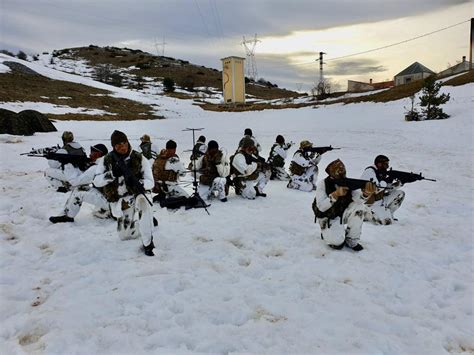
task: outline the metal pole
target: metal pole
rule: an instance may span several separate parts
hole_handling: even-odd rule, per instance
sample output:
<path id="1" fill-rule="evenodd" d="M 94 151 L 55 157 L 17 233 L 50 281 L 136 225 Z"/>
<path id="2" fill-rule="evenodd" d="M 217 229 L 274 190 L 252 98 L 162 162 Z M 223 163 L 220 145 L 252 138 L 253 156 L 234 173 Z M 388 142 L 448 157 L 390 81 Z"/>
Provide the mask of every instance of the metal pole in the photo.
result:
<path id="1" fill-rule="evenodd" d="M 469 50 L 470 48 L 469 55 L 469 70 L 472 70 L 473 53 L 474 35 L 474 18 L 471 18 L 470 25 L 471 23 L 470 30 L 470 41 Z"/>

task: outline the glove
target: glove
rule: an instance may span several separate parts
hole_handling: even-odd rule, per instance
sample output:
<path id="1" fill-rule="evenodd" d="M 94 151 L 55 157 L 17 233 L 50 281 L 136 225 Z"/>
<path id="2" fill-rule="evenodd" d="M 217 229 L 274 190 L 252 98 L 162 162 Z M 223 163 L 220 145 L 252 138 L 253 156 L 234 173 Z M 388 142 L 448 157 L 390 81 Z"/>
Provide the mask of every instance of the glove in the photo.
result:
<path id="1" fill-rule="evenodd" d="M 335 199 L 337 199 L 339 197 L 346 195 L 349 190 L 349 188 L 348 187 L 340 186 L 330 195 Z"/>
<path id="2" fill-rule="evenodd" d="M 376 188 L 375 184 L 371 182 L 367 182 L 362 192 L 363 192 L 364 196 L 369 196 L 375 193 L 376 192 Z"/>

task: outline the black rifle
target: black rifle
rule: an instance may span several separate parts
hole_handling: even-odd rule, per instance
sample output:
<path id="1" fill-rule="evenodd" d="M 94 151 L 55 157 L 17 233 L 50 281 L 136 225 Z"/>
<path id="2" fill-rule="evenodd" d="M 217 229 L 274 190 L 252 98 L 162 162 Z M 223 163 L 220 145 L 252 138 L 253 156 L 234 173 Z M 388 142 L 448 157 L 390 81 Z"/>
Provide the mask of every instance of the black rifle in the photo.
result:
<path id="1" fill-rule="evenodd" d="M 143 186 L 139 181 L 135 175 L 131 172 L 124 159 L 118 158 L 115 153 L 111 153 L 115 165 L 122 174 L 124 176 L 125 182 L 127 186 L 135 189 L 139 194 L 143 195 L 147 202 L 153 207 L 153 204 L 146 195 L 146 192 Z"/>
<path id="2" fill-rule="evenodd" d="M 260 169 L 263 171 L 268 170 L 266 169 L 271 169 L 271 165 L 270 162 L 265 161 L 265 159 L 264 158 L 260 156 L 256 156 L 252 154 L 249 154 L 242 152 L 245 158 L 247 164 L 252 164 L 250 163 L 254 162 L 260 165 Z"/>
<path id="3" fill-rule="evenodd" d="M 416 182 L 414 181 L 425 180 L 432 181 L 436 182 L 436 180 L 423 177 L 421 173 L 417 174 L 412 172 L 407 172 L 395 170 L 391 169 L 387 171 L 387 176 L 389 181 L 392 181 L 396 179 L 400 181 L 402 184 Z"/>
<path id="4" fill-rule="evenodd" d="M 332 181 L 337 185 L 343 187 L 347 187 L 349 190 L 354 191 L 356 190 L 365 188 L 366 184 L 369 183 L 374 183 L 374 185 L 378 188 L 384 189 L 383 188 L 382 186 L 375 185 L 374 181 L 372 180 L 367 180 L 348 178 L 341 178 L 339 179 L 333 179 Z"/>
<path id="5" fill-rule="evenodd" d="M 57 161 L 63 165 L 70 164 L 78 168 L 82 171 L 84 171 L 90 166 L 91 162 L 90 158 L 85 155 L 80 155 L 60 153 L 56 153 L 56 149 L 51 151 L 44 151 L 44 153 L 24 153 L 20 155 L 25 155 L 29 157 L 39 157 Z M 49 149 L 47 148 L 40 148 L 43 149 Z"/>
<path id="6" fill-rule="evenodd" d="M 329 151 L 343 149 L 341 148 L 334 148 L 331 146 L 323 146 L 321 147 L 312 147 L 304 148 L 303 151 L 306 152 L 310 152 L 314 153 L 323 154 Z"/>

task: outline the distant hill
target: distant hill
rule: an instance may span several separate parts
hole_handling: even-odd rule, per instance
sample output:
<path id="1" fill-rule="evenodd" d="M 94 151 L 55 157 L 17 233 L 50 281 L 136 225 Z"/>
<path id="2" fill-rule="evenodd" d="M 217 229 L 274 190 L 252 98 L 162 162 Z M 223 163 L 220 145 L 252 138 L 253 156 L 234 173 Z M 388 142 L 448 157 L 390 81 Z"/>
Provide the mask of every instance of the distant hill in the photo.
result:
<path id="1" fill-rule="evenodd" d="M 96 69 L 108 65 L 111 70 L 122 77 L 122 82 L 127 88 L 141 87 L 145 78 L 161 81 L 166 77 L 173 79 L 177 86 L 192 92 L 194 88 L 213 88 L 222 91 L 222 71 L 193 64 L 188 61 L 164 56 L 157 56 L 143 51 L 126 48 L 91 46 L 56 50 L 52 53 L 53 57 L 62 60 L 84 61 L 90 66 Z M 277 99 L 301 96 L 301 93 L 279 88 L 274 84 L 264 81 L 254 83 L 249 81 L 246 85 L 246 93 L 258 99 Z"/>

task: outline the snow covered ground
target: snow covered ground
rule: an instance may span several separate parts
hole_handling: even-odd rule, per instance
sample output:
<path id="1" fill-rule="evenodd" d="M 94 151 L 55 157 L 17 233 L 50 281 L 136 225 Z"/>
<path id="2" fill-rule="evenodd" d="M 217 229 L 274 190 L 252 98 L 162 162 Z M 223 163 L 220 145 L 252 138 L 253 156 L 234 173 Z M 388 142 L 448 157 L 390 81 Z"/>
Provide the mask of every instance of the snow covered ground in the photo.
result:
<path id="1" fill-rule="evenodd" d="M 117 95 L 139 100 L 151 100 L 175 114 L 168 120 L 121 122 L 56 122 L 59 132 L 37 134 L 31 137 L 0 136 L 0 183 L 2 194 L 0 205 L 0 347 L 5 354 L 39 353 L 50 354 L 236 353 L 415 354 L 473 353 L 474 349 L 473 302 L 473 246 L 474 156 L 472 108 L 474 84 L 459 87 L 443 87 L 453 97 L 444 109 L 453 117 L 437 122 L 403 122 L 403 107 L 409 100 L 377 104 L 369 103 L 309 108 L 237 113 L 206 112 L 186 101 L 152 97 L 115 88 Z M 320 179 L 325 177 L 324 167 L 337 157 L 345 161 L 350 177 L 358 177 L 378 153 L 389 155 L 393 168 L 422 173 L 438 182 L 422 181 L 404 186 L 407 196 L 397 215 L 399 222 L 389 226 L 364 225 L 361 243 L 366 249 L 359 253 L 330 250 L 320 239 L 310 206 L 315 194 L 286 189 L 284 182 L 270 182 L 266 190 L 269 197 L 248 201 L 231 194 L 228 203 L 213 202 L 208 215 L 202 209 L 172 212 L 153 207 L 160 224 L 155 233 L 155 258 L 143 256 L 139 240 L 119 241 L 113 220 L 99 220 L 91 215 L 92 208 L 85 205 L 73 224 L 52 225 L 47 217 L 59 214 L 67 196 L 52 191 L 43 177 L 46 160 L 18 155 L 33 148 L 58 144 L 62 130 L 71 130 L 84 148 L 100 142 L 110 147 L 109 138 L 114 129 L 125 131 L 136 148 L 141 135 L 147 132 L 160 147 L 170 138 L 177 140 L 179 154 L 187 163 L 192 145 L 191 133 L 182 131 L 188 127 L 203 127 L 206 138 L 216 140 L 230 152 L 234 150 L 246 127 L 252 128 L 266 156 L 277 134 L 284 134 L 288 142 L 309 139 L 317 145 L 331 145 L 344 149 L 326 153 L 320 164 Z M 91 80 L 74 75 L 75 80 Z"/>

